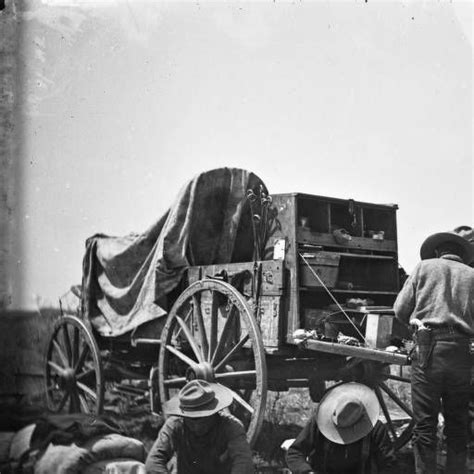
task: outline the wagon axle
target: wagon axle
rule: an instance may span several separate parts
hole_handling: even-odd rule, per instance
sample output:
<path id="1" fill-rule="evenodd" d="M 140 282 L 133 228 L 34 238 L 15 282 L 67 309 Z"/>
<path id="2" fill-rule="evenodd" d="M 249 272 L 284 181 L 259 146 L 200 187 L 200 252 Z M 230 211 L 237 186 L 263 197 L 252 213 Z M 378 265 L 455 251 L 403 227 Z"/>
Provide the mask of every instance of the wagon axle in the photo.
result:
<path id="1" fill-rule="evenodd" d="M 201 362 L 201 363 L 194 365 L 186 370 L 186 374 L 185 376 L 187 381 L 195 379 L 200 379 L 205 380 L 209 382 L 215 382 L 215 374 L 214 369 L 209 362 Z"/>

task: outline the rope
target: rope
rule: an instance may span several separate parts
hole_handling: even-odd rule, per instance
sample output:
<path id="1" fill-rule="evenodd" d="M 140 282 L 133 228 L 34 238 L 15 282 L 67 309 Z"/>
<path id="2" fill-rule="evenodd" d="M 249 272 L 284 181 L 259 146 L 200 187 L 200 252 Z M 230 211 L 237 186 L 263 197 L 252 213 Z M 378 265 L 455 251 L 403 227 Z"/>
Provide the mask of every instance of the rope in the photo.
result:
<path id="1" fill-rule="evenodd" d="M 360 336 L 365 344 L 367 344 L 366 340 L 364 336 L 342 307 L 334 296 L 314 270 L 303 255 L 303 254 L 299 253 L 299 255 L 302 259 L 305 264 L 307 265 L 311 272 L 316 278 L 331 298 L 353 327 Z"/>

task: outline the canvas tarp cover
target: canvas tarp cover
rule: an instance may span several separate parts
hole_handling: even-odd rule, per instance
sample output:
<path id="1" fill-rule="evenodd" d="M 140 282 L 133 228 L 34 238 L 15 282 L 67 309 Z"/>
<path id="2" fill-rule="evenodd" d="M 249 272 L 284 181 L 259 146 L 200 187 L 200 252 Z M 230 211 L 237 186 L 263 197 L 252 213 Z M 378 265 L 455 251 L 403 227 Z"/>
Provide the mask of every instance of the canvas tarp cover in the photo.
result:
<path id="1" fill-rule="evenodd" d="M 184 187 L 169 210 L 144 233 L 118 237 L 97 234 L 87 239 L 83 264 L 82 305 L 83 314 L 101 335 L 112 337 L 122 335 L 144 323 L 166 315 L 166 296 L 178 285 L 187 266 L 251 261 L 253 256 L 253 239 L 250 206 L 246 196 L 247 189 L 258 190 L 263 183 L 255 174 L 241 169 L 221 168 L 200 174 Z"/>

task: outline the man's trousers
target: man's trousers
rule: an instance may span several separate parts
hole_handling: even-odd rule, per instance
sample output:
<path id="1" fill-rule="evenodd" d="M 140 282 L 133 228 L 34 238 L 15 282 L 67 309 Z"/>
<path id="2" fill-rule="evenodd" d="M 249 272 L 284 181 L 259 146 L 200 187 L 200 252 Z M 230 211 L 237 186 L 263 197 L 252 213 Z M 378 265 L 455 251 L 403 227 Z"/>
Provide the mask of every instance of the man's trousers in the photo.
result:
<path id="1" fill-rule="evenodd" d="M 434 330 L 430 350 L 426 361 L 420 360 L 416 350 L 413 357 L 412 366 L 412 401 L 415 423 L 413 440 L 416 470 L 417 474 L 432 474 L 436 472 L 436 456 L 438 415 L 441 409 L 445 420 L 445 433 L 447 441 L 447 458 L 445 472 L 451 474 L 465 474 L 468 438 L 468 408 L 470 393 L 470 376 L 471 366 L 469 338 L 457 334 L 447 335 L 437 335 Z"/>

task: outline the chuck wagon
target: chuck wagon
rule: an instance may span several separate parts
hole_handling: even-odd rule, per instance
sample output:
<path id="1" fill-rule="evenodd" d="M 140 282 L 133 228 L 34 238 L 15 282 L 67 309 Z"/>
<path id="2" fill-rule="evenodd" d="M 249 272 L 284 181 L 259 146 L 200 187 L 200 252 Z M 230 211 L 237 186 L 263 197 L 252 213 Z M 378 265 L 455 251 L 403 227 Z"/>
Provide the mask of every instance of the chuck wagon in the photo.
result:
<path id="1" fill-rule="evenodd" d="M 241 169 L 223 168 L 203 173 L 186 185 L 168 212 L 146 232 L 123 237 L 93 236 L 86 242 L 80 303 L 75 312 L 64 307 L 48 342 L 45 365 L 46 397 L 50 411 L 102 413 L 105 393 L 111 392 L 148 397 L 154 413 L 190 379 L 199 378 L 224 384 L 234 392 L 234 401 L 230 409 L 244 424 L 251 444 L 255 441 L 262 425 L 269 391 L 286 391 L 293 387 L 307 387 L 314 402 L 319 400 L 328 382 L 358 381 L 374 388 L 396 448 L 407 442 L 412 432 L 412 412 L 399 395 L 399 384 L 406 382 L 402 368 L 410 362 L 404 345 L 409 335 L 393 316 L 392 306 L 401 284 L 397 249 L 396 204 L 384 205 L 298 193 L 269 195 L 263 182 L 254 174 Z"/>

